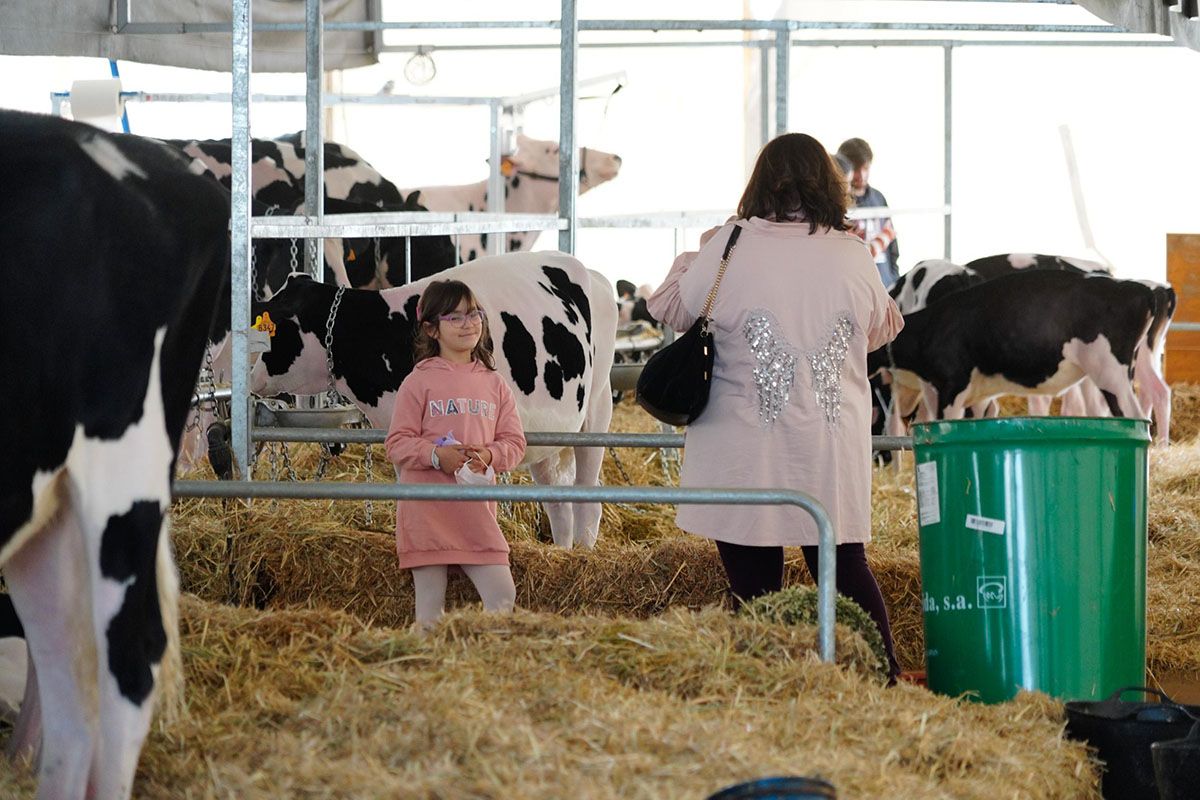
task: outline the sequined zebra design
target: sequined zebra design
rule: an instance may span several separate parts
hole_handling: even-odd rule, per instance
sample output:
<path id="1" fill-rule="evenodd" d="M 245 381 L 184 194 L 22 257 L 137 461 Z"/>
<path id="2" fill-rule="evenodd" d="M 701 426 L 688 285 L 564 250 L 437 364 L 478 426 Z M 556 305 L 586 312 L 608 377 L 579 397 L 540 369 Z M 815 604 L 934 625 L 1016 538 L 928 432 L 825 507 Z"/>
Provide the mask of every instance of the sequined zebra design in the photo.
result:
<path id="1" fill-rule="evenodd" d="M 749 314 L 743 327 L 743 333 L 756 362 L 753 372 L 754 383 L 758 391 L 760 422 L 768 427 L 773 424 L 787 405 L 791 388 L 794 382 L 797 353 L 781 335 L 777 335 L 778 323 L 766 309 L 754 309 Z"/>
<path id="2" fill-rule="evenodd" d="M 842 399 L 842 373 L 854 328 L 853 323 L 849 316 L 843 315 L 837 319 L 833 326 L 830 338 L 822 348 L 808 355 L 812 376 L 812 384 L 818 405 L 823 409 L 827 424 L 836 424 L 840 418 Z"/>

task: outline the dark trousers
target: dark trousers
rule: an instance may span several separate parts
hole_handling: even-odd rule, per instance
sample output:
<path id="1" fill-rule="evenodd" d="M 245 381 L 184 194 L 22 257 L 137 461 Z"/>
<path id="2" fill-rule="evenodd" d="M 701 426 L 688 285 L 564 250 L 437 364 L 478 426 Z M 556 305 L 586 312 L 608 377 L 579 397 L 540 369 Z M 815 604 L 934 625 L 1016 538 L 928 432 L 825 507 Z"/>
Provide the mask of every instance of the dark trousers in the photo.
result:
<path id="1" fill-rule="evenodd" d="M 717 547 L 729 581 L 735 607 L 740 607 L 741 602 L 782 589 L 784 560 L 783 547 L 760 547 L 734 544 L 717 541 Z M 837 545 L 836 591 L 859 604 L 875 622 L 880 631 L 889 663 L 889 674 L 893 679 L 900 674 L 885 605 L 876 580 L 867 563 L 864 545 L 859 543 Z M 806 546 L 801 548 L 806 564 L 815 583 L 818 579 L 818 546 Z"/>

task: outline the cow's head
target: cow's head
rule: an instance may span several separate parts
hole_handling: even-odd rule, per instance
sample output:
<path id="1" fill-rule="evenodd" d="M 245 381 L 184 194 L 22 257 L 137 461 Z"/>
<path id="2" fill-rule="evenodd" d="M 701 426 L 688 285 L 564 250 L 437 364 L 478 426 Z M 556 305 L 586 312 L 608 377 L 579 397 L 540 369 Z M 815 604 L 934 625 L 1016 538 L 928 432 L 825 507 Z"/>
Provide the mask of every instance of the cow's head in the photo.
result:
<path id="1" fill-rule="evenodd" d="M 304 273 L 292 273 L 281 288 L 269 301 L 253 304 L 252 316 L 256 319 L 266 312 L 275 324 L 275 333 L 270 339 L 270 350 L 262 354 L 251 370 L 250 391 L 261 396 L 271 396 L 283 393 L 315 394 L 328 389 L 326 354 L 322 339 L 325 323 L 336 291 L 335 287 L 319 283 Z"/>
<path id="2" fill-rule="evenodd" d="M 502 171 L 510 177 L 556 181 L 559 176 L 559 158 L 560 148 L 557 142 L 532 139 L 522 134 L 517 134 L 517 150 L 510 156 L 505 156 Z M 622 160 L 618 155 L 583 147 L 580 158 L 580 194 L 613 178 L 619 173 Z"/>

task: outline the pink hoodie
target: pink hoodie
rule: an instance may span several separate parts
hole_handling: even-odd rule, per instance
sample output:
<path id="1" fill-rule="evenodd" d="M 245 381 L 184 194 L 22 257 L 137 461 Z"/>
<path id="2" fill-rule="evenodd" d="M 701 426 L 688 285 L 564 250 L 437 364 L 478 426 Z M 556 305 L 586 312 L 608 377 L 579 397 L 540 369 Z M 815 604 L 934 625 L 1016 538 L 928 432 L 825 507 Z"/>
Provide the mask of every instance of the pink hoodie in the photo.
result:
<path id="1" fill-rule="evenodd" d="M 435 440 L 449 434 L 466 445 L 485 445 L 492 455 L 492 467 L 498 474 L 519 465 L 525 450 L 526 442 L 511 390 L 498 373 L 477 362 L 460 365 L 435 356 L 419 362 L 399 388 L 385 445 L 389 460 L 399 467 L 401 483 L 456 483 L 455 478 L 432 467 L 431 458 Z M 401 568 L 448 564 L 508 564 L 508 546 L 496 522 L 496 503 L 471 501 L 412 501 L 397 503 L 397 548 Z"/>

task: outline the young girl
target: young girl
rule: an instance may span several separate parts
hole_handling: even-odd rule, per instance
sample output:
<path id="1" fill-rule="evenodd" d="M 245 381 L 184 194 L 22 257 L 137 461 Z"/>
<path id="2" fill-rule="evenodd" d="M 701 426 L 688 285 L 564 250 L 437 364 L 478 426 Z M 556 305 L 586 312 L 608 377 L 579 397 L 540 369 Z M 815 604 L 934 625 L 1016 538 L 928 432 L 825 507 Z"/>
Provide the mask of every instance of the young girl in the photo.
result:
<path id="1" fill-rule="evenodd" d="M 399 467 L 401 483 L 457 483 L 469 469 L 476 481 L 488 471 L 503 472 L 517 466 L 524 454 L 526 443 L 511 391 L 495 369 L 486 317 L 468 287 L 460 281 L 434 281 L 424 291 L 417 308 L 418 328 L 414 349 L 414 369 L 399 388 L 386 443 L 387 458 Z M 397 503 L 397 548 L 401 568 L 413 569 L 417 627 L 428 628 L 443 615 L 448 565 L 459 565 L 476 587 L 487 611 L 509 611 L 514 607 L 515 589 L 508 558 L 509 548 L 496 522 L 496 503 L 472 501 L 415 501 Z"/>

